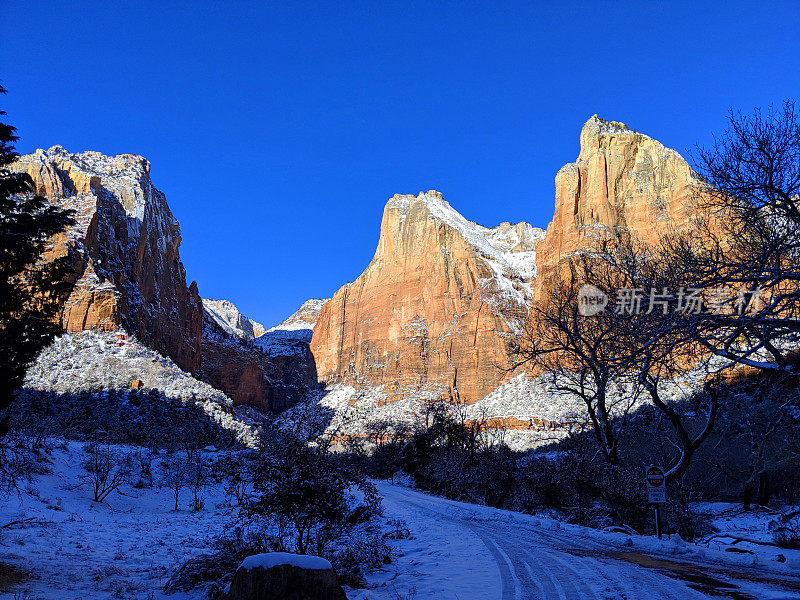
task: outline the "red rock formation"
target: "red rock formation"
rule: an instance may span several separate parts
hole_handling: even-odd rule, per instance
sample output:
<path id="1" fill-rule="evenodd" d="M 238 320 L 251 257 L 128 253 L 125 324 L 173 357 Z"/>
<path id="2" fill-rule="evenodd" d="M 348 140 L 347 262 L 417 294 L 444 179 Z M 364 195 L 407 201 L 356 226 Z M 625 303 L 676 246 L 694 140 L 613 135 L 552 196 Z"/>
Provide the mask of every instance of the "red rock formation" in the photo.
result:
<path id="1" fill-rule="evenodd" d="M 218 389 L 223 391 L 238 405 L 246 405 L 272 412 L 278 412 L 291 406 L 306 396 L 309 390 L 317 387 L 317 375 L 309 348 L 312 323 L 308 323 L 308 327 L 292 330 L 274 328 L 254 338 L 251 333 L 253 321 L 240 313 L 232 303 L 225 301 L 204 301 L 204 318 L 201 363 L 196 375 Z"/>
<path id="2" fill-rule="evenodd" d="M 149 177 L 150 165 L 144 158 L 130 154 L 108 157 L 96 152 L 72 154 L 57 146 L 47 151 L 40 150 L 20 158 L 11 169 L 31 174 L 38 193 L 63 206 L 77 210 L 78 223 L 66 233 L 55 238 L 45 257 L 68 256 L 73 269 L 75 286 L 65 303 L 61 318 L 64 330 L 73 331 L 95 328 L 106 330 L 123 328 L 136 335 L 142 342 L 173 359 L 183 370 L 194 371 L 199 364 L 202 311 L 196 283 L 187 288 L 184 268 L 179 257 L 180 229 L 168 206 L 164 195 L 154 187 Z"/>
<path id="3" fill-rule="evenodd" d="M 542 234 L 525 223 L 488 229 L 467 221 L 444 201 L 441 194 L 433 191 L 417 196 L 395 195 L 385 207 L 378 246 L 372 262 L 356 280 L 340 289 L 322 310 L 310 345 L 321 381 L 383 387 L 390 397 L 411 394 L 452 397 L 470 404 L 484 396 L 505 378 L 505 337 L 515 334 L 526 312 L 534 271 L 535 246 Z"/>
<path id="4" fill-rule="evenodd" d="M 576 161 L 561 168 L 555 178 L 555 212 L 544 239 L 537 249 L 537 297 L 543 281 L 564 258 L 577 251 L 591 248 L 600 240 L 615 236 L 622 230 L 630 231 L 643 242 L 652 243 L 662 234 L 686 226 L 694 214 L 692 187 L 696 178 L 687 163 L 678 153 L 647 136 L 633 131 L 622 123 L 605 121 L 595 115 L 584 124 L 580 136 L 580 153 Z"/>
<path id="5" fill-rule="evenodd" d="M 532 298 L 540 296 L 541 283 L 565 257 L 628 229 L 645 242 L 654 242 L 660 234 L 688 225 L 693 214 L 693 171 L 678 153 L 620 123 L 608 122 L 593 116 L 581 131 L 581 150 L 577 161 L 562 168 L 556 176 L 556 205 L 554 217 L 539 245 L 540 234 L 523 234 L 530 226 L 521 224 L 516 231 L 507 224 L 490 231 L 465 221 L 435 192 L 414 196 L 396 196 L 386 205 L 377 252 L 371 263 L 357 280 L 339 290 L 323 309 L 310 344 L 321 380 L 327 383 L 341 382 L 361 386 L 381 386 L 390 396 L 438 394 L 473 403 L 495 389 L 506 375 L 497 367 L 505 363 L 504 340 L 517 333 Z M 496 242 L 504 235 L 529 240 L 525 243 L 500 245 Z"/>

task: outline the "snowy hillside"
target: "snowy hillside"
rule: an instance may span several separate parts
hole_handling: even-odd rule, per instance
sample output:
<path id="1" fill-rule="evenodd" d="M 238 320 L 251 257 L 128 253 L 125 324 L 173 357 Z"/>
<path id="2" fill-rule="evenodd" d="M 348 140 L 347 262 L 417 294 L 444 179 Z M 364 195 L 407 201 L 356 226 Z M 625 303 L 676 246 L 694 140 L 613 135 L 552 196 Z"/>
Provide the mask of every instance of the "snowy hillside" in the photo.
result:
<path id="1" fill-rule="evenodd" d="M 254 440 L 257 424 L 243 413 L 237 415 L 230 399 L 222 392 L 182 371 L 174 362 L 141 344 L 123 332 L 107 332 L 86 331 L 61 335 L 39 355 L 27 373 L 23 386 L 24 390 L 70 394 L 115 390 L 129 390 L 132 385 L 147 390 L 157 390 L 167 398 L 183 402 L 196 402 L 215 421 L 225 428 L 233 431 L 242 442 L 248 443 Z"/>
<path id="2" fill-rule="evenodd" d="M 553 386 L 551 377 L 544 375 L 534 377 L 520 373 L 474 404 L 463 406 L 464 417 L 468 420 L 487 421 L 495 441 L 504 443 L 514 450 L 525 451 L 563 438 L 571 428 L 582 426 L 586 420 L 586 407 L 574 396 L 558 392 Z M 302 403 L 281 414 L 278 419 L 287 423 L 307 418 L 309 407 L 317 404 L 328 420 L 327 431 L 337 436 L 362 436 L 371 422 L 386 421 L 393 424 L 418 424 L 423 417 L 426 404 L 439 399 L 441 395 L 434 391 L 420 392 L 408 391 L 398 400 L 386 401 L 393 397 L 382 386 L 357 388 L 339 383 L 314 392 Z M 664 384 L 662 397 L 671 402 L 682 400 L 699 388 L 704 373 L 690 372 Z M 631 397 L 633 388 L 612 386 L 609 391 L 611 397 Z M 631 406 L 614 404 L 616 412 L 625 409 L 634 410 L 647 402 L 643 395 L 638 395 Z"/>
<path id="3" fill-rule="evenodd" d="M 380 481 L 377 488 L 384 499 L 385 515 L 401 532 L 392 561 L 377 571 L 366 573 L 365 589 L 346 589 L 350 600 L 440 599 L 445 600 L 520 598 L 545 586 L 550 593 L 546 598 L 591 599 L 643 598 L 700 599 L 709 597 L 692 589 L 692 571 L 687 571 L 687 563 L 725 581 L 732 598 L 788 599 L 798 595 L 774 585 L 783 580 L 793 583 L 800 564 L 800 552 L 755 543 L 735 544 L 725 534 L 742 535 L 757 542 L 771 541 L 770 522 L 776 517 L 764 511 L 737 518 L 731 506 L 718 505 L 720 533 L 707 541 L 691 545 L 675 535 L 658 542 L 653 536 L 628 535 L 612 530 L 599 531 L 569 524 L 541 514 L 531 515 L 450 501 Z M 19 583 L 0 581 L 2 597 L 36 600 L 63 598 L 88 600 L 125 599 L 199 600 L 209 597 L 204 589 L 166 594 L 163 588 L 181 565 L 211 551 L 212 542 L 235 527 L 238 508 L 221 483 L 209 482 L 201 490 L 202 510 L 191 510 L 192 491 L 186 488 L 179 492 L 177 512 L 173 492 L 156 478 L 153 486 L 124 485 L 102 503 L 93 502 L 81 463 L 86 458 L 83 444 L 51 439 L 42 455 L 45 472 L 34 475 L 26 491 L 0 502 L 0 523 L 9 524 L 3 531 L 3 562 L 19 573 Z M 624 557 L 633 552 L 641 559 L 650 554 L 661 558 L 660 569 L 646 568 Z M 158 474 L 174 456 L 167 454 L 152 458 L 152 472 Z M 226 452 L 202 452 L 206 461 L 225 460 Z M 118 452 L 139 456 L 136 447 L 117 447 Z M 744 553 L 727 551 L 744 547 Z"/>

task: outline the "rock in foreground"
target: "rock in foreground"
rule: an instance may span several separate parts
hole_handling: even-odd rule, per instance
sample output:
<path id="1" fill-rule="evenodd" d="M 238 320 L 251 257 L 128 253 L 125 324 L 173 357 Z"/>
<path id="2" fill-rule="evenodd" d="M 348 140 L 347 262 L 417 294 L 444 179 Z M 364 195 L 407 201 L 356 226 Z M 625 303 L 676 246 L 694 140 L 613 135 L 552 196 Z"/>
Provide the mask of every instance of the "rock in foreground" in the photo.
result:
<path id="1" fill-rule="evenodd" d="M 225 600 L 347 600 L 346 594 L 338 583 L 335 571 L 327 560 L 318 557 L 297 555 L 285 553 L 268 553 L 247 557 L 236 571 Z"/>

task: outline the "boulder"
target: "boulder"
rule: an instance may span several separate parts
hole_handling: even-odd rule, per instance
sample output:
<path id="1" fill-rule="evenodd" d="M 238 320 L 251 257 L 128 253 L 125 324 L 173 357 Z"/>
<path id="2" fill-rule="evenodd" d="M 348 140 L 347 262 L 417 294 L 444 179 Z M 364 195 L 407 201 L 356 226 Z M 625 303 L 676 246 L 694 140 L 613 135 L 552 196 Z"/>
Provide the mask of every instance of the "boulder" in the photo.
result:
<path id="1" fill-rule="evenodd" d="M 323 558 L 285 553 L 267 553 L 247 557 L 237 569 L 227 593 L 223 597 L 227 600 L 347 600 L 347 596 L 338 582 L 336 574 L 329 562 Z"/>

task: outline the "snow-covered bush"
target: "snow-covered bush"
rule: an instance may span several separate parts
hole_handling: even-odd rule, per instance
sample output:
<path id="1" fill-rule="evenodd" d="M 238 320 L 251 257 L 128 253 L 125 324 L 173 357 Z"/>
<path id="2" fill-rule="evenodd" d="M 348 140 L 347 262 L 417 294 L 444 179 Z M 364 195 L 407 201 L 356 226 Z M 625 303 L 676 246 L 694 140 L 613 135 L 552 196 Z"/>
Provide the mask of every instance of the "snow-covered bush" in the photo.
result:
<path id="1" fill-rule="evenodd" d="M 390 534 L 385 529 L 379 495 L 367 477 L 340 456 L 329 452 L 327 445 L 310 445 L 307 439 L 287 432 L 272 432 L 257 452 L 245 451 L 220 460 L 214 465 L 216 473 L 229 478 L 226 486 L 241 505 L 239 519 L 228 535 L 213 541 L 211 554 L 196 557 L 179 568 L 167 585 L 166 590 L 186 590 L 201 586 L 224 587 L 244 557 L 267 552 L 290 552 L 322 556 L 332 563 L 342 583 L 352 586 L 364 585 L 364 570 L 378 567 L 391 560 Z"/>
<path id="2" fill-rule="evenodd" d="M 784 515 L 776 521 L 776 525 L 773 529 L 773 537 L 775 544 L 782 548 L 793 549 L 800 549 L 800 514 L 796 510 L 792 513 Z"/>
<path id="3" fill-rule="evenodd" d="M 380 499 L 374 487 L 364 475 L 348 466 L 336 456 L 307 444 L 305 440 L 288 435 L 276 435 L 270 439 L 266 448 L 253 463 L 253 493 L 242 511 L 250 520 L 266 522 L 276 527 L 275 544 L 283 551 L 324 556 L 364 526 L 381 511 Z"/>

